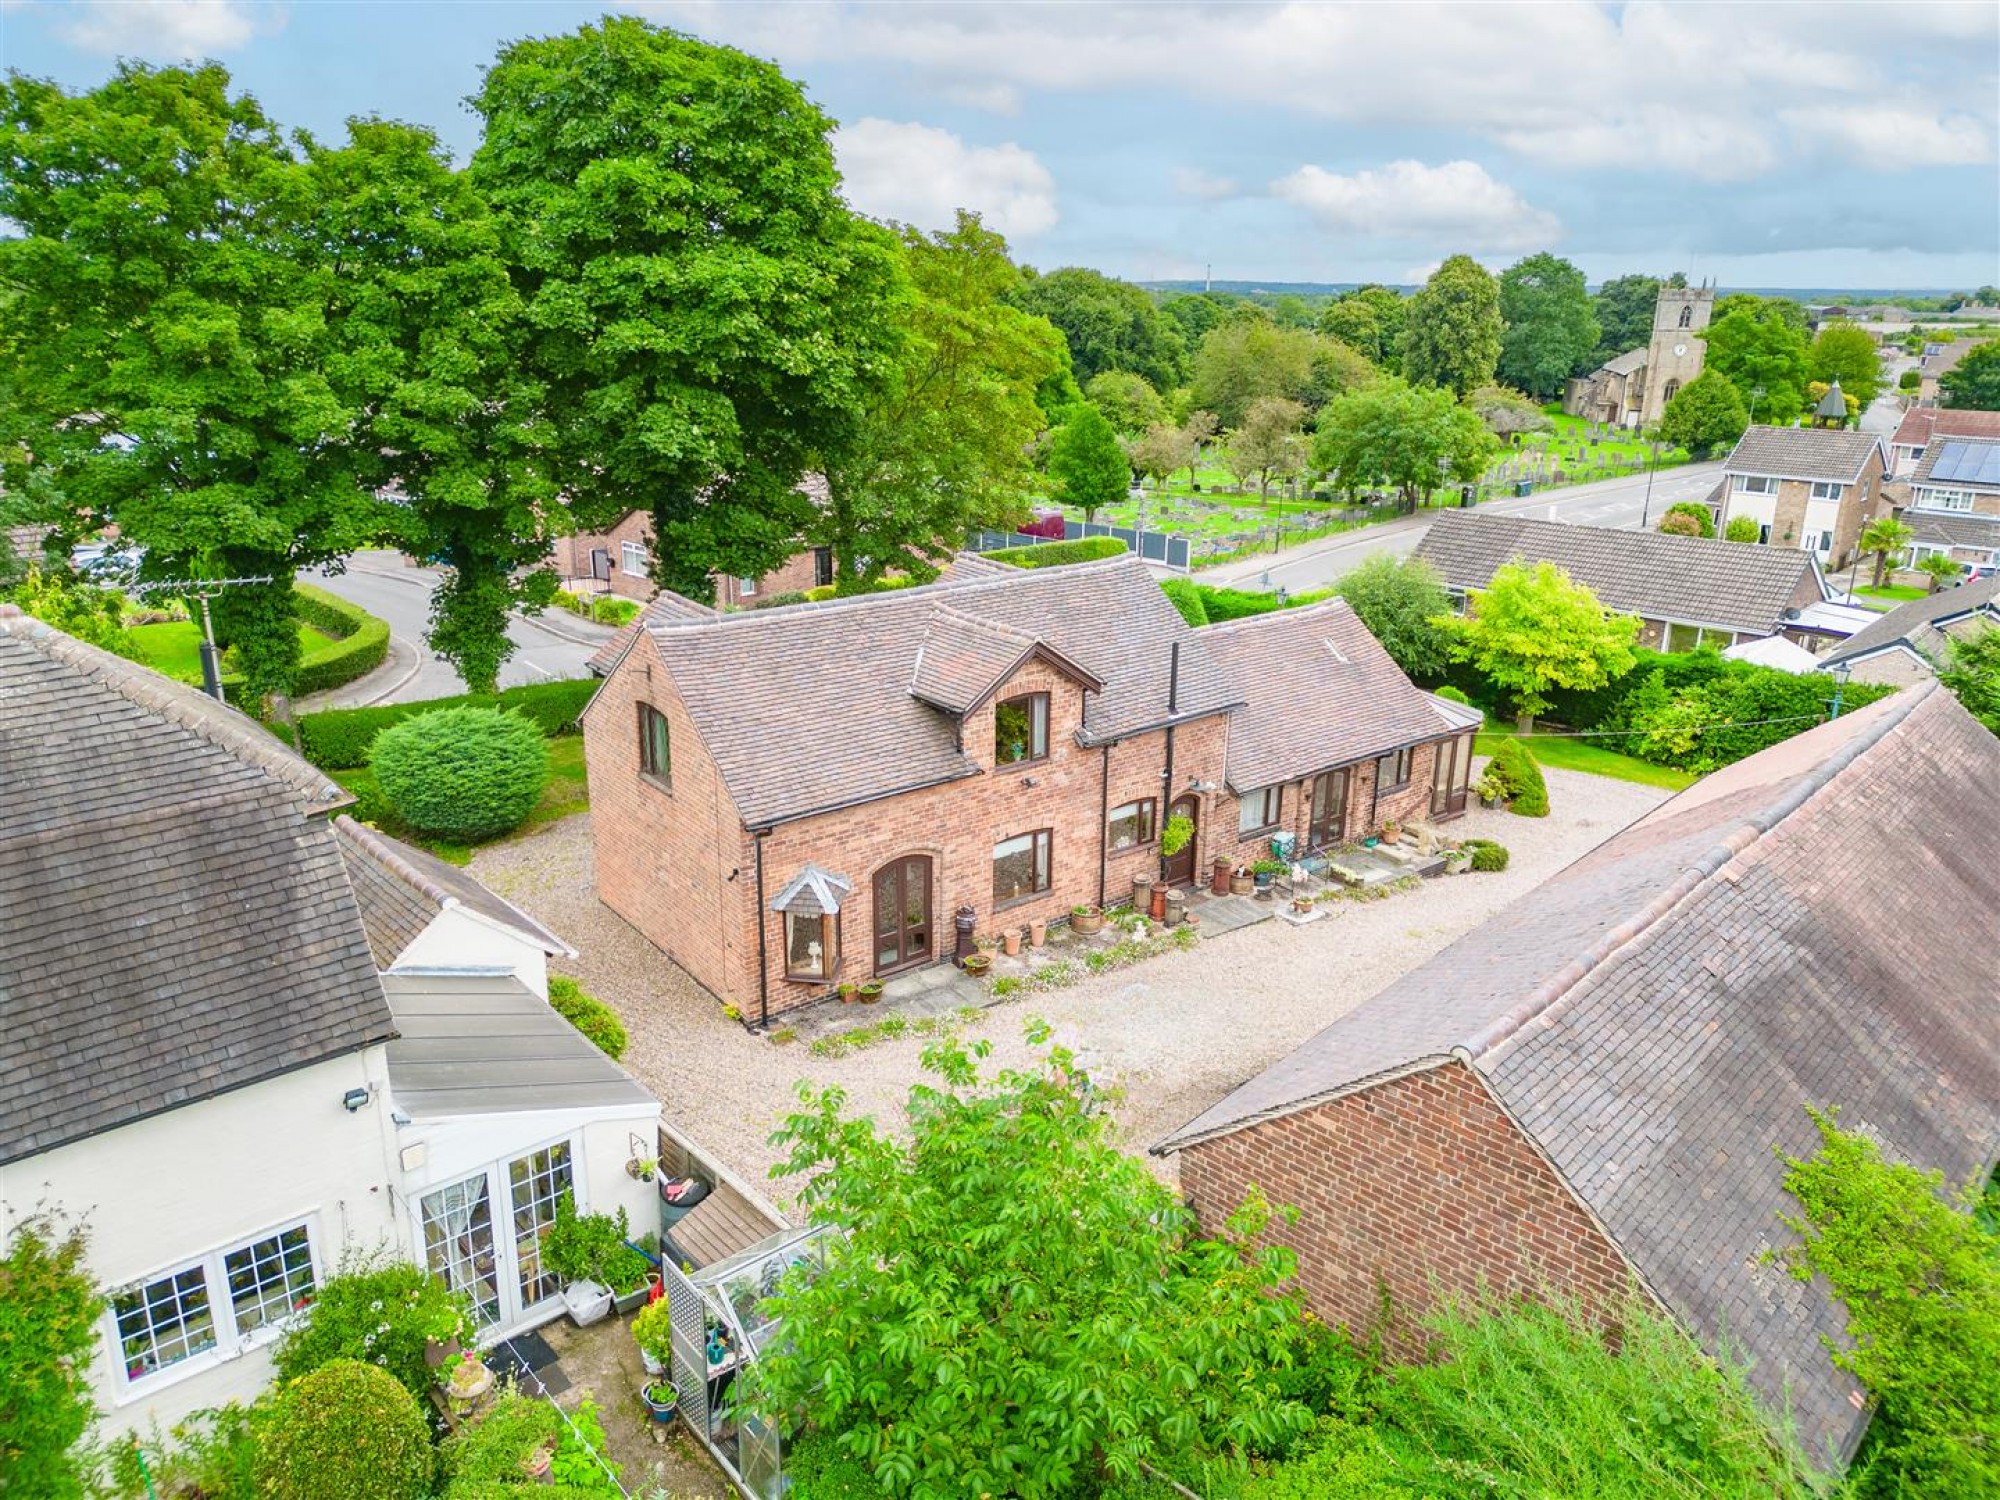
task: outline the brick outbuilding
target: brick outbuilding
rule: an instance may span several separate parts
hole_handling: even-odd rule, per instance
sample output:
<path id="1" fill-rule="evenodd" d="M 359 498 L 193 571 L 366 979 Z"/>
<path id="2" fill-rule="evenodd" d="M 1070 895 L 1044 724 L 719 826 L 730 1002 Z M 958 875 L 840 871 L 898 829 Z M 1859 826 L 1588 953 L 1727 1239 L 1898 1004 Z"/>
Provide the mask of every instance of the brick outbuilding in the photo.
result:
<path id="1" fill-rule="evenodd" d="M 1831 1107 L 1897 1157 L 1962 1183 L 1985 1180 L 2000 1150 L 2000 992 L 1990 940 L 2000 929 L 2000 743 L 1933 682 L 1898 694 L 1711 775 L 1626 829 L 1245 1084 L 1154 1148 L 1179 1153 L 1180 1179 L 1205 1225 L 1217 1230 L 1252 1185 L 1300 1214 L 1271 1232 L 1299 1253 L 1302 1289 L 1323 1318 L 1359 1329 L 1376 1324 L 1387 1289 L 1392 1336 L 1437 1296 L 1562 1290 L 1599 1306 L 1635 1283 L 1709 1345 L 1749 1356 L 1751 1381 L 1775 1413 L 1787 1407 L 1810 1453 L 1849 1455 L 1867 1422 L 1859 1388 L 1830 1362 L 1822 1339 L 1844 1340 L 1845 1313 L 1823 1284 L 1795 1282 L 1764 1255 L 1789 1240 L 1779 1152 L 1807 1156 L 1818 1142 L 1806 1109 Z"/>
<path id="2" fill-rule="evenodd" d="M 1397 820 L 1462 809 L 1476 714 L 1414 688 L 1343 603 L 1315 606 L 1203 631 L 1190 630 L 1143 564 L 1129 557 L 1034 571 L 963 562 L 931 586 L 730 615 L 657 600 L 602 664 L 608 678 L 584 717 L 599 895 L 714 994 L 757 1022 L 826 997 L 835 986 L 950 958 L 955 913 L 968 908 L 980 933 L 1067 917 L 1075 906 L 1122 904 L 1139 872 L 1184 885 L 1203 879 L 1218 859 L 1255 860 L 1288 832 L 1294 848 L 1343 843 Z M 1175 815 L 1194 824 L 1186 849 L 1163 860 L 1160 833 Z"/>

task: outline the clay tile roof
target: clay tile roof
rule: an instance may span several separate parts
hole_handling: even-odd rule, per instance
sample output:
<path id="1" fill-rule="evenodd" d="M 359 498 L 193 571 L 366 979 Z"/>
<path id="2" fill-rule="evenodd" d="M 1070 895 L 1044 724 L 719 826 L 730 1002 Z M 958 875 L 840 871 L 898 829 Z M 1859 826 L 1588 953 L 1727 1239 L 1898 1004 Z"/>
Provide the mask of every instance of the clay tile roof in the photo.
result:
<path id="1" fill-rule="evenodd" d="M 773 607 L 682 626 L 652 625 L 647 632 L 658 660 L 668 671 L 745 824 L 754 828 L 980 773 L 977 764 L 957 748 L 957 719 L 911 694 L 919 659 L 938 606 L 1037 643 L 1104 687 L 1086 697 L 1083 743 L 1100 744 L 1181 720 L 1227 711 L 1238 702 L 1231 680 L 1138 559 L 1128 556 L 1072 565 L 1027 569 L 813 604 Z M 1170 648 L 1181 644 L 1178 709 L 1168 711 Z"/>
<path id="2" fill-rule="evenodd" d="M 940 581 L 956 581 L 969 578 L 998 576 L 1010 571 L 1009 565 L 978 553 L 958 552 L 945 566 L 940 575 Z"/>
<path id="3" fill-rule="evenodd" d="M 647 603 L 640 613 L 612 636 L 592 655 L 587 664 L 588 670 L 597 676 L 608 676 L 643 630 L 654 626 L 711 621 L 719 617 L 715 609 L 664 589 Z"/>
<path id="4" fill-rule="evenodd" d="M 1041 656 L 1092 691 L 1102 688 L 1102 681 L 1031 633 L 974 616 L 941 603 L 934 607 L 916 657 L 910 691 L 918 699 L 961 716 L 981 704 L 1031 656 Z"/>
<path id="5" fill-rule="evenodd" d="M 1203 641 L 1239 683 L 1248 704 L 1231 719 L 1225 779 L 1239 792 L 1296 780 L 1423 741 L 1443 738 L 1465 726 L 1446 713 L 1447 706 L 1412 685 L 1343 599 L 1269 612 L 1203 629 Z"/>
<path id="6" fill-rule="evenodd" d="M 1961 584 L 1900 604 L 1846 640 L 1819 665 L 1819 670 L 1904 643 L 1938 665 L 1945 639 L 1940 633 L 1942 626 L 1983 613 L 2000 625 L 2000 575 Z"/>
<path id="7" fill-rule="evenodd" d="M 575 958 L 576 950 L 530 915 L 493 892 L 463 869 L 343 815 L 333 821 L 371 950 L 379 967 L 388 968 L 442 911 L 458 906 L 515 932 L 551 956 Z"/>
<path id="8" fill-rule="evenodd" d="M 1650 619 L 1709 625 L 1761 636 L 1778 630 L 1803 589 L 1815 598 L 1824 595 L 1811 554 L 1798 549 L 1752 546 L 1715 539 L 1577 525 L 1474 510 L 1446 510 L 1439 514 L 1416 551 L 1451 588 L 1466 591 L 1486 588 L 1500 567 L 1510 562 L 1553 562 L 1577 582 L 1589 587 L 1608 609 Z"/>
<path id="9" fill-rule="evenodd" d="M 314 813 L 336 799 L 337 787 L 236 711 L 21 616 L 0 614 L 0 1017 L 0 1162 L 25 1157 L 385 1040 L 394 1030 L 330 826 Z"/>
<path id="10" fill-rule="evenodd" d="M 1724 1337 L 1751 1358 L 1750 1379 L 1775 1409 L 1786 1400 L 1809 1451 L 1851 1451 L 1867 1419 L 1852 1382 L 1830 1364 L 1821 1338 L 1843 1339 L 1844 1313 L 1821 1286 L 1793 1283 L 1759 1257 L 1786 1236 L 1776 1217 L 1790 1207 L 1772 1150 L 1808 1155 L 1818 1142 L 1805 1109 L 1835 1105 L 1899 1157 L 1962 1184 L 1989 1172 L 2000 1149 L 2000 1036 L 1990 942 L 1951 940 L 1991 931 L 1999 908 L 2000 743 L 1935 683 L 1925 683 L 1810 731 L 1707 777 L 1624 830 L 1267 1069 L 1155 1148 L 1181 1148 L 1457 1057 L 1473 1068 L 1656 1294 L 1712 1347 Z"/>
<path id="11" fill-rule="evenodd" d="M 1806 480 L 1851 483 L 1859 478 L 1870 455 L 1883 441 L 1876 434 L 1848 430 L 1763 426 L 1751 426 L 1739 440 L 1724 466 L 1726 475 L 1742 474 Z"/>
<path id="12" fill-rule="evenodd" d="M 2000 411 L 1916 406 L 1907 411 L 1891 441 L 1896 445 L 1921 448 L 1929 444 L 1933 437 L 1948 437 L 2000 439 Z"/>

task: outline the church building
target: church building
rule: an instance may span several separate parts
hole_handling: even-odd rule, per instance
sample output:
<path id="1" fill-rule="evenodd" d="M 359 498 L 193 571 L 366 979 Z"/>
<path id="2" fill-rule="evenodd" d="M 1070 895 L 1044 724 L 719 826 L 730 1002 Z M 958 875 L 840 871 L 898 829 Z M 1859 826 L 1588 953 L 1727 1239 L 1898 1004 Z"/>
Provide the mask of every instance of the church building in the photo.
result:
<path id="1" fill-rule="evenodd" d="M 1711 284 L 1696 288 L 1663 286 L 1658 297 L 1649 345 L 1621 354 L 1589 374 L 1569 381 L 1564 398 L 1565 413 L 1588 420 L 1634 428 L 1655 426 L 1673 395 L 1702 372 L 1705 348 L 1701 335 L 1713 315 L 1715 292 Z"/>

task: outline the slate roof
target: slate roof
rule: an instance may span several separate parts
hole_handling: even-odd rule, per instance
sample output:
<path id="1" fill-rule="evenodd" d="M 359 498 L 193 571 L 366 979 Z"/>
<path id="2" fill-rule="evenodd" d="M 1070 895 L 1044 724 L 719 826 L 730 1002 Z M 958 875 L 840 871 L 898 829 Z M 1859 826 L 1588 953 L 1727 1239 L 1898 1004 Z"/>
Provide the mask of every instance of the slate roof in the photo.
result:
<path id="1" fill-rule="evenodd" d="M 707 623 L 652 624 L 647 631 L 746 826 L 754 828 L 978 774 L 978 765 L 957 748 L 958 720 L 911 694 L 918 659 L 937 605 L 1037 641 L 1103 679 L 1103 691 L 1087 695 L 1082 742 L 1092 745 L 1232 708 L 1239 700 L 1232 681 L 1137 558 L 1127 557 L 980 576 L 846 599 L 725 615 Z M 1178 709 L 1168 711 L 1169 650 L 1181 644 Z"/>
<path id="2" fill-rule="evenodd" d="M 381 977 L 399 1035 L 388 1046 L 389 1082 L 396 1106 L 415 1118 L 587 1108 L 658 1108 L 652 1096 L 514 975 L 407 971 Z"/>
<path id="3" fill-rule="evenodd" d="M 1936 436 L 1987 438 L 2000 439 L 2000 412 L 1978 410 L 1915 406 L 1905 413 L 1891 441 L 1896 446 L 1924 448 Z"/>
<path id="4" fill-rule="evenodd" d="M 1866 1421 L 1850 1380 L 1830 1366 L 1820 1337 L 1842 1338 L 1845 1316 L 1821 1284 L 1797 1284 L 1758 1258 L 1787 1237 L 1776 1216 L 1789 1207 L 1772 1149 L 1807 1155 L 1818 1142 L 1804 1109 L 1832 1104 L 1896 1155 L 1964 1184 L 1990 1169 L 2000 1148 L 2000 1031 L 1992 1023 L 1999 992 L 1988 942 L 1923 940 L 1949 911 L 1971 932 L 2000 912 L 1999 742 L 1933 682 L 1897 694 L 1711 775 L 1612 838 L 1273 1065 L 1154 1148 L 1173 1150 L 1455 1058 L 1471 1066 L 1623 1252 L 1645 1283 L 1711 1346 L 1724 1335 L 1753 1359 L 1749 1378 L 1774 1408 L 1787 1399 L 1809 1451 L 1850 1451 Z"/>
<path id="5" fill-rule="evenodd" d="M 716 609 L 663 589 L 630 621 L 605 642 L 588 660 L 587 669 L 597 676 L 608 676 L 644 629 L 657 625 L 711 621 L 720 617 Z"/>
<path id="6" fill-rule="evenodd" d="M 1969 513 L 1948 513 L 1913 509 L 1905 510 L 1901 518 L 1912 528 L 1914 542 L 1948 545 L 1954 547 L 2000 549 L 2000 517 Z"/>
<path id="7" fill-rule="evenodd" d="M 1274 611 L 1204 628 L 1202 641 L 1242 686 L 1248 704 L 1231 719 L 1227 748 L 1226 781 L 1237 792 L 1293 781 L 1420 742 L 1443 738 L 1467 727 L 1457 708 L 1414 687 L 1343 599 Z"/>
<path id="8" fill-rule="evenodd" d="M 372 954 L 378 967 L 386 970 L 441 912 L 458 906 L 517 933 L 552 956 L 575 957 L 576 951 L 532 916 L 493 892 L 464 870 L 343 815 L 333 824 Z"/>
<path id="9" fill-rule="evenodd" d="M 1484 589 L 1501 566 L 1513 561 L 1557 563 L 1573 580 L 1588 586 L 1608 609 L 1649 619 L 1709 625 L 1758 635 L 1776 633 L 1803 586 L 1815 597 L 1824 595 L 1811 554 L 1797 549 L 1753 546 L 1716 539 L 1578 525 L 1456 508 L 1439 513 L 1416 552 L 1432 565 L 1448 586 L 1461 590 Z"/>
<path id="10" fill-rule="evenodd" d="M 317 814 L 347 795 L 243 715 L 147 670 L 0 608 L 0 1075 L 0 1162 L 22 1158 L 380 1042 L 394 1030 L 331 827 Z"/>
<path id="11" fill-rule="evenodd" d="M 1599 367 L 1599 371 L 1624 376 L 1629 376 L 1641 369 L 1647 364 L 1649 350 L 1648 346 L 1642 346 L 1616 356 Z"/>
<path id="12" fill-rule="evenodd" d="M 802 916 L 835 914 L 841 911 L 843 901 L 853 890 L 853 880 L 808 862 L 792 880 L 787 883 L 769 903 L 771 910 Z"/>
<path id="13" fill-rule="evenodd" d="M 1940 435 L 1932 438 L 1907 478 L 1913 486 L 1932 480 L 1934 470 L 1944 468 L 1947 472 L 1936 474 L 1936 482 L 1941 485 L 1992 488 L 1998 480 L 1979 476 L 1991 472 L 1994 462 L 1992 455 L 2000 452 L 2000 438 L 1989 440 Z M 1965 462 L 1969 454 L 1977 459 L 1969 468 Z"/>
<path id="14" fill-rule="evenodd" d="M 1935 665 L 1939 663 L 1944 647 L 1943 627 L 1982 612 L 2000 624 L 2000 575 L 1964 583 L 1906 602 L 1881 615 L 1865 629 L 1852 636 L 1826 657 L 1823 668 L 1905 644 Z"/>
<path id="15" fill-rule="evenodd" d="M 1745 432 L 1724 464 L 1725 473 L 1850 483 L 1858 479 L 1870 455 L 1882 442 L 1877 434 L 1850 430 L 1765 426 L 1752 426 Z"/>

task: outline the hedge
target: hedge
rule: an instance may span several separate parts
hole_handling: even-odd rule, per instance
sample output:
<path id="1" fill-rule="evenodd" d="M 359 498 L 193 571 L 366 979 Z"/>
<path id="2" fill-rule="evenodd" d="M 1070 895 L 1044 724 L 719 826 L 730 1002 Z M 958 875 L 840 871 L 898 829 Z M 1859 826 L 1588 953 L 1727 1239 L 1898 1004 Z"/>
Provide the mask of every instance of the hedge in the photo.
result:
<path id="1" fill-rule="evenodd" d="M 311 585 L 294 583 L 294 614 L 301 620 L 336 638 L 333 646 L 307 655 L 300 665 L 294 687 L 295 696 L 324 691 L 346 685 L 380 666 L 387 657 L 390 631 L 387 622 L 335 595 Z"/>
<path id="2" fill-rule="evenodd" d="M 575 733 L 581 711 L 600 685 L 596 678 L 530 684 L 503 690 L 496 695 L 472 694 L 369 708 L 324 711 L 301 716 L 298 721 L 302 752 L 309 761 L 325 770 L 355 769 L 367 763 L 369 748 L 379 731 L 419 714 L 440 708 L 476 707 L 512 709 L 536 723 L 546 737 Z"/>
<path id="3" fill-rule="evenodd" d="M 616 1014 L 600 1001 L 583 990 L 574 978 L 553 974 L 548 981 L 548 997 L 552 1008 L 609 1057 L 615 1061 L 621 1057 L 628 1043 L 628 1034 Z"/>
<path id="4" fill-rule="evenodd" d="M 1199 628 L 1208 624 L 1209 620 L 1201 595 L 1200 586 L 1187 579 L 1179 578 L 1170 578 L 1161 581 L 1161 588 L 1189 626 Z"/>
<path id="5" fill-rule="evenodd" d="M 1126 554 L 1128 550 L 1124 543 L 1115 537 L 1101 536 L 1048 542 L 993 551 L 983 554 L 988 559 L 1023 568 L 1035 568 L 1085 562 Z"/>

